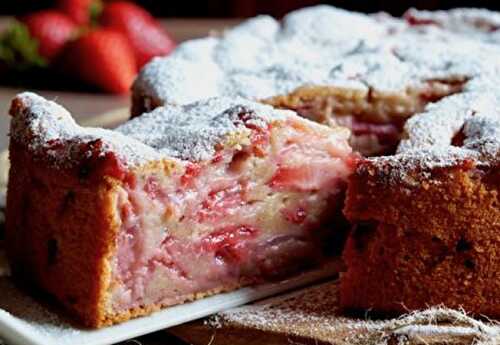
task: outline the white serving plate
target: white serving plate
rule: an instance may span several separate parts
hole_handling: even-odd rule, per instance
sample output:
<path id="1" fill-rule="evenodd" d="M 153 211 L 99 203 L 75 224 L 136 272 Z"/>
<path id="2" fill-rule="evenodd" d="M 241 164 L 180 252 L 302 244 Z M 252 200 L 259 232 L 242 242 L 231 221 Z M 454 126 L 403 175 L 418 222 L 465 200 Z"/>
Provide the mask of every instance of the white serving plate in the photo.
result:
<path id="1" fill-rule="evenodd" d="M 188 303 L 168 308 L 151 315 L 131 320 L 117 325 L 96 330 L 78 328 L 70 323 L 68 318 L 64 314 L 54 310 L 55 306 L 46 306 L 16 287 L 8 277 L 0 277 L 0 340 L 5 341 L 7 345 L 99 345 L 112 344 L 207 316 L 222 310 L 238 306 L 283 292 L 312 284 L 337 275 L 339 264 L 333 262 L 323 267 L 279 282 L 243 288 L 235 291 L 216 295 Z"/>

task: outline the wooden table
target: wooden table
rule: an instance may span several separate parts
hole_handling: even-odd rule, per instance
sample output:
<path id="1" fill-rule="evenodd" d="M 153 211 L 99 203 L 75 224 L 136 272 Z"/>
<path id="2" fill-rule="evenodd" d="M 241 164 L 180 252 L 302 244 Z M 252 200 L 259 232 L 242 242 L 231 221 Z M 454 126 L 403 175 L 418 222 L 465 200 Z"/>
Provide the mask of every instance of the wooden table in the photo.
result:
<path id="1" fill-rule="evenodd" d="M 47 98 L 56 100 L 63 105 L 79 120 L 118 108 L 128 107 L 130 104 L 129 96 L 119 96 L 103 94 L 98 94 L 43 90 L 30 90 L 38 93 Z M 241 20 L 199 19 L 166 19 L 162 21 L 168 30 L 179 43 L 188 39 L 207 36 L 211 31 L 219 31 L 237 24 Z M 10 100 L 19 92 L 24 91 L 23 89 L 0 87 L 0 110 L 2 114 L 0 117 L 0 151 L 7 147 L 8 143 L 8 136 L 9 117 L 6 115 L 10 104 Z M 184 343 L 167 334 L 166 332 L 157 332 L 132 341 L 121 343 L 124 345 L 142 344 L 143 345 L 180 345 Z M 0 31 L 8 25 L 9 18 L 0 18 Z"/>
<path id="2" fill-rule="evenodd" d="M 30 90 L 38 93 L 50 99 L 55 99 L 60 103 L 69 109 L 72 114 L 78 119 L 102 113 L 117 108 L 129 106 L 130 101 L 128 96 L 118 96 L 102 94 L 81 93 L 44 90 Z M 179 43 L 188 39 L 207 36 L 211 31 L 219 31 L 234 25 L 241 20 L 235 19 L 227 20 L 215 19 L 166 19 L 162 21 L 168 30 Z M 9 118 L 6 116 L 11 99 L 19 92 L 24 91 L 23 89 L 10 88 L 0 87 L 0 130 L 0 151 L 4 149 L 8 143 L 7 135 Z M 6 27 L 10 19 L 4 17 L 0 19 L 0 30 Z"/>

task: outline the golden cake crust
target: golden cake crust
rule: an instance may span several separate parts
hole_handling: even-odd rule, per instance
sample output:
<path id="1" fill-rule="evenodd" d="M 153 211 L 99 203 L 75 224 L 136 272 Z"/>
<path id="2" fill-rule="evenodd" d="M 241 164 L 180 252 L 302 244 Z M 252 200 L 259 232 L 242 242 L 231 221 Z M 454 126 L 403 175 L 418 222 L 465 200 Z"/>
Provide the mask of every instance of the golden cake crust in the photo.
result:
<path id="1" fill-rule="evenodd" d="M 113 189 L 118 182 L 112 179 L 103 179 L 98 185 L 75 177 L 74 172 L 64 171 L 50 167 L 39 161 L 33 161 L 31 156 L 26 154 L 24 148 L 14 143 L 10 147 L 10 157 L 12 164 L 10 172 L 6 214 L 6 235 L 7 251 L 14 276 L 41 286 L 52 293 L 69 309 L 74 311 L 87 326 L 99 326 L 105 316 L 106 290 L 110 283 L 110 269 L 108 260 L 115 246 L 117 225 L 113 215 Z"/>
<path id="2" fill-rule="evenodd" d="M 351 178 L 347 196 L 345 212 L 350 220 L 360 223 L 348 239 L 344 253 L 348 269 L 341 279 L 340 302 L 343 308 L 359 310 L 372 309 L 379 312 L 398 313 L 439 304 L 454 308 L 463 308 L 469 312 L 494 317 L 500 317 L 500 237 L 500 216 L 498 186 L 500 180 L 498 165 L 486 168 L 477 166 L 472 161 L 465 161 L 454 167 L 433 169 L 429 178 L 412 187 L 403 183 L 388 185 L 380 176 L 380 171 L 368 164 Z"/>

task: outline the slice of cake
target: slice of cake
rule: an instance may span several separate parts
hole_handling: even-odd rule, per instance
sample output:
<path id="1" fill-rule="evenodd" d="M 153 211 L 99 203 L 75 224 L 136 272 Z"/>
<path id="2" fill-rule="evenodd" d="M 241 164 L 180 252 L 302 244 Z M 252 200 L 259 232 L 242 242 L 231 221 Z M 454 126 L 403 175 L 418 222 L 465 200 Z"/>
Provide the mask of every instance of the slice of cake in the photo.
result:
<path id="1" fill-rule="evenodd" d="M 79 127 L 63 107 L 31 93 L 23 93 L 13 100 L 10 112 L 12 116 L 10 151 L 11 165 L 7 200 L 6 245 L 14 276 L 31 281 L 53 295 L 88 326 L 97 327 L 122 321 L 168 306 L 289 273 L 321 261 L 332 244 L 328 239 L 336 234 L 335 213 L 342 203 L 346 179 L 352 172 L 356 160 L 347 142 L 349 134 L 346 129 L 322 126 L 297 116 L 293 113 L 240 99 L 218 98 L 182 106 L 161 107 L 128 122 L 113 130 Z"/>

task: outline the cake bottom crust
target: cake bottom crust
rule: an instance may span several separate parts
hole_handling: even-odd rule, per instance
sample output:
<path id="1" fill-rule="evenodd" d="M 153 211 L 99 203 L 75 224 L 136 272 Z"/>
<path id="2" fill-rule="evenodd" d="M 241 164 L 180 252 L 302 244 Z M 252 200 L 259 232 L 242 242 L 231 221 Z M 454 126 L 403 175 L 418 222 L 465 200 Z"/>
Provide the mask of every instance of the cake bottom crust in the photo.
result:
<path id="1" fill-rule="evenodd" d="M 145 306 L 141 306 L 130 309 L 126 311 L 106 316 L 103 320 L 90 320 L 89 326 L 98 328 L 108 326 L 126 321 L 138 317 L 148 315 L 170 306 L 178 304 L 183 304 L 214 295 L 225 292 L 229 292 L 253 283 L 253 281 L 247 279 L 243 279 L 239 283 L 226 285 L 206 291 L 187 295 L 179 297 L 180 302 L 174 303 L 158 303 Z"/>

